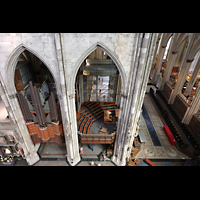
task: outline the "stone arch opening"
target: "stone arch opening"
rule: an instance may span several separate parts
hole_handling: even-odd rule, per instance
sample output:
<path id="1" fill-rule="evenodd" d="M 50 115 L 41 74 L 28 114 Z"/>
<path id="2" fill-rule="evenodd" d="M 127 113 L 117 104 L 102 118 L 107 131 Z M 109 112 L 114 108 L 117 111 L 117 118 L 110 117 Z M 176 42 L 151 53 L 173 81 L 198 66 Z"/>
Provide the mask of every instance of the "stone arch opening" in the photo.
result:
<path id="1" fill-rule="evenodd" d="M 107 47 L 103 44 L 99 42 L 97 42 L 97 43 L 90 47 L 80 58 L 75 65 L 75 66 L 72 72 L 72 76 L 70 78 L 71 80 L 69 81 L 70 87 L 68 88 L 72 88 L 72 92 L 73 91 L 75 90 L 74 85 L 76 77 L 77 74 L 80 67 L 83 62 L 97 47 L 103 50 L 112 60 L 115 64 L 120 73 L 121 79 L 121 89 L 122 91 L 125 90 L 126 84 L 126 75 L 123 67 L 121 63 L 118 58 L 118 56 Z"/>
<path id="2" fill-rule="evenodd" d="M 15 84 L 13 80 L 14 80 L 15 72 L 15 68 L 18 62 L 21 58 L 19 57 L 25 54 L 24 52 L 30 52 L 28 53 L 32 56 L 31 57 L 35 57 L 34 56 L 40 61 L 41 61 L 51 74 L 51 75 L 55 81 L 56 82 L 57 82 L 56 77 L 55 77 L 53 72 L 51 68 L 50 68 L 48 63 L 37 53 L 36 52 L 25 45 L 23 44 L 21 44 L 13 50 L 8 60 L 7 65 L 7 77 L 12 81 L 9 81 L 8 88 L 8 93 L 16 93 L 16 91 Z M 31 59 L 30 57 L 30 56 L 26 59 Z M 32 60 L 34 59 L 32 58 Z"/>
<path id="3" fill-rule="evenodd" d="M 103 156 L 106 152 L 108 157 L 111 157 L 114 148 L 114 144 L 115 136 L 117 133 L 117 124 L 119 123 L 119 119 L 121 95 L 122 88 L 124 85 L 124 80 L 120 72 L 124 70 L 122 68 L 119 72 L 119 65 L 116 67 L 116 59 L 114 60 L 101 46 L 98 45 L 88 54 L 84 58 L 78 69 L 76 74 L 74 83 L 75 91 L 75 99 L 77 122 L 77 129 L 79 136 L 79 148 L 83 147 L 83 152 L 85 152 L 82 156 L 83 158 L 85 154 L 95 154 L 99 156 L 99 159 L 103 159 Z M 94 145 L 94 153 L 90 149 L 89 145 Z"/>
<path id="4" fill-rule="evenodd" d="M 46 157 L 50 158 L 55 157 L 55 154 L 60 154 L 61 157 L 65 157 L 66 153 L 66 149 L 65 142 L 59 98 L 58 97 L 56 85 L 56 80 L 54 75 L 52 71 L 44 61 L 34 52 L 28 48 L 21 45 L 14 52 L 9 62 L 8 69 L 8 78 L 11 77 L 11 80 L 8 89 L 10 94 L 16 94 L 18 102 L 18 108 L 20 108 L 23 118 L 32 142 L 34 145 L 36 151 L 40 154 L 41 158 Z"/>

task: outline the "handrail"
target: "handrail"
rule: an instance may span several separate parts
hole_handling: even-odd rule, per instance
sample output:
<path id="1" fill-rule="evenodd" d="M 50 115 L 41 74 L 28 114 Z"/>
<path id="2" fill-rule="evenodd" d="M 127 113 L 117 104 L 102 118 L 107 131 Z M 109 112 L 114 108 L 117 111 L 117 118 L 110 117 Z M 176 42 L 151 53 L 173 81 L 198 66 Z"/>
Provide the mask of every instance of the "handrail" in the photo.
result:
<path id="1" fill-rule="evenodd" d="M 114 132 L 110 134 L 82 134 L 82 133 L 78 131 L 79 139 L 81 143 L 95 143 L 110 144 L 114 142 L 115 136 L 116 133 Z"/>

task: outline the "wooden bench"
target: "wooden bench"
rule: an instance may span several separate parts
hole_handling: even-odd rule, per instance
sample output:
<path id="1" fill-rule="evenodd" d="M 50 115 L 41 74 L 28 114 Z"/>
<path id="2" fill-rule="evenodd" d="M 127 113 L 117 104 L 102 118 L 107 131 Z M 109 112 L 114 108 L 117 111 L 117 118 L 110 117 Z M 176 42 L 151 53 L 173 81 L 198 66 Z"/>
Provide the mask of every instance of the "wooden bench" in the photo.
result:
<path id="1" fill-rule="evenodd" d="M 101 110 L 97 113 L 95 113 L 95 115 L 96 117 L 102 113 L 105 113 L 103 112 L 105 111 Z"/>
<path id="2" fill-rule="evenodd" d="M 94 103 L 93 105 L 87 106 L 90 110 L 91 109 L 96 106 L 98 106 L 98 104 Z"/>
<path id="3" fill-rule="evenodd" d="M 97 109 L 102 108 L 98 105 L 92 109 L 90 110 L 93 112 Z"/>
<path id="4" fill-rule="evenodd" d="M 88 129 L 87 130 L 87 134 L 89 134 L 89 130 L 92 124 L 96 119 L 93 119 L 90 123 Z"/>
<path id="5" fill-rule="evenodd" d="M 96 110 L 92 113 L 94 114 L 103 109 L 100 108 Z"/>
<path id="6" fill-rule="evenodd" d="M 82 111 L 81 110 L 80 114 L 86 111 L 88 109 L 86 109 Z"/>
<path id="7" fill-rule="evenodd" d="M 82 127 L 83 125 L 89 116 L 91 116 L 91 114 L 90 114 L 86 117 L 85 117 L 80 126 L 79 130 L 81 133 Z"/>
<path id="8" fill-rule="evenodd" d="M 83 135 L 84 133 L 85 135 L 86 129 L 87 131 L 87 126 L 88 126 L 90 121 L 93 117 L 93 116 L 89 118 L 86 123 L 84 127 Z"/>
<path id="9" fill-rule="evenodd" d="M 87 134 L 89 135 L 85 134 L 84 135 L 80 133 L 79 134 L 79 138 L 81 143 L 95 143 L 108 144 L 112 144 L 114 142 L 115 136 L 115 132 L 111 134 Z"/>

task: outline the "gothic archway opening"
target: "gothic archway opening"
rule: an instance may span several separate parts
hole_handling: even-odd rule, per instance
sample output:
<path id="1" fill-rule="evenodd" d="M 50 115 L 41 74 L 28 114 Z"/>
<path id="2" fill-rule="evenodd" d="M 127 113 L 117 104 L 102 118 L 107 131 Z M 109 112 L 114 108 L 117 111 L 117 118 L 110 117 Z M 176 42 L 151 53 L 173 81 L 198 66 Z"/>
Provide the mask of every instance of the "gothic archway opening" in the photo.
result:
<path id="1" fill-rule="evenodd" d="M 121 80 L 120 74 L 118 69 L 113 61 L 106 52 L 105 52 L 98 46 L 82 63 L 77 73 L 75 83 L 75 92 L 76 90 L 75 98 L 76 112 L 77 124 L 77 128 L 79 136 L 79 144 L 80 150 L 83 158 L 93 156 L 97 156 L 100 160 L 106 154 L 108 159 L 112 156 L 114 145 L 115 136 L 116 136 L 118 120 L 120 108 L 120 102 Z M 94 144 L 94 150 L 91 149 Z"/>
<path id="2" fill-rule="evenodd" d="M 59 100 L 57 95 L 56 84 L 54 78 L 49 70 L 42 61 L 29 51 L 25 50 L 20 55 L 17 63 L 15 69 L 14 81 L 16 90 L 17 92 L 17 96 L 22 113 L 34 145 L 37 151 L 41 158 L 61 156 L 65 157 L 66 153 L 66 149 L 63 129 L 61 113 Z"/>

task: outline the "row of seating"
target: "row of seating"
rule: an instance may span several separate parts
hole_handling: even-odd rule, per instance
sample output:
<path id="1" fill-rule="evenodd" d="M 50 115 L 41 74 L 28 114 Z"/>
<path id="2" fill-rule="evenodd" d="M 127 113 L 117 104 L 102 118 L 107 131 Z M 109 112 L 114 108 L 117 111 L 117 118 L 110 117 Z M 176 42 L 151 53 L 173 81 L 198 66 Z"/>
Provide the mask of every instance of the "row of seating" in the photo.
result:
<path id="1" fill-rule="evenodd" d="M 93 114 L 96 119 L 98 119 L 102 117 L 103 117 L 104 112 L 103 111 L 100 105 L 98 104 L 100 103 L 95 102 L 91 102 L 89 103 L 85 103 L 85 106 L 89 107 L 88 108 Z"/>
<path id="2" fill-rule="evenodd" d="M 86 102 L 82 105 L 84 105 L 88 108 L 80 112 L 80 116 L 78 121 L 77 124 L 78 131 L 79 131 L 83 134 L 89 134 L 89 131 L 91 126 L 93 122 L 100 118 L 104 116 L 104 110 L 110 110 L 118 108 L 116 104 L 112 104 L 100 106 L 98 102 Z"/>
<path id="3" fill-rule="evenodd" d="M 102 110 L 111 110 L 118 109 L 118 106 L 115 104 L 111 104 L 113 105 L 110 105 L 106 106 L 108 105 L 104 106 L 105 105 L 101 106 Z"/>
<path id="4" fill-rule="evenodd" d="M 182 148 L 186 147 L 186 144 L 184 143 L 180 133 L 175 126 L 173 122 L 169 117 L 169 115 L 167 111 L 163 109 L 163 108 L 160 103 L 156 97 L 152 88 L 150 88 L 150 93 L 156 104 L 156 105 L 159 109 L 165 121 L 171 132 L 178 144 L 179 144 L 180 148 Z"/>
<path id="5" fill-rule="evenodd" d="M 96 119 L 93 116 L 88 110 L 89 109 L 86 109 L 80 112 L 80 114 L 79 121 L 78 119 L 77 125 L 78 131 L 79 131 L 83 134 L 89 134 L 89 130 L 92 124 Z"/>
<path id="6" fill-rule="evenodd" d="M 186 126 L 185 124 L 181 123 L 181 119 L 180 118 L 176 112 L 171 105 L 167 103 L 167 101 L 164 97 L 162 93 L 162 92 L 159 91 L 157 92 L 165 104 L 168 108 L 170 112 L 173 116 L 178 124 L 180 124 L 180 128 L 181 128 L 185 135 L 186 136 L 193 147 L 194 149 L 199 151 L 200 150 L 200 146 L 192 135 L 190 131 Z"/>

